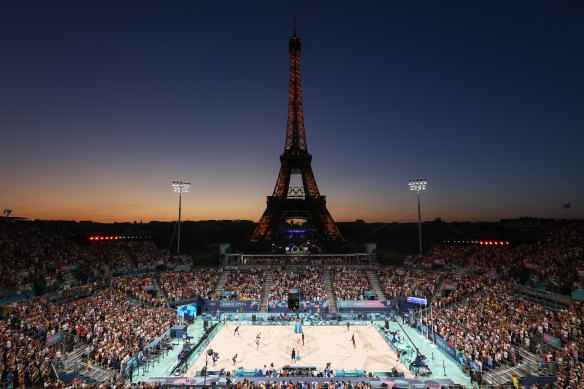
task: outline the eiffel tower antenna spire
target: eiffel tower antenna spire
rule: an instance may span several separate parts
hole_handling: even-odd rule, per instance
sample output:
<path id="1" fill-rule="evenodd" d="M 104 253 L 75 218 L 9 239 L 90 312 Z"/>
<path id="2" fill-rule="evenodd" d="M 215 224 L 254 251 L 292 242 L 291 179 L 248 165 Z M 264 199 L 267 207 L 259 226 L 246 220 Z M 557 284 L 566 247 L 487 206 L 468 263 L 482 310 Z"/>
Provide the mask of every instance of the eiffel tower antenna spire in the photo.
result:
<path id="1" fill-rule="evenodd" d="M 293 27 L 294 25 L 293 35 L 296 36 L 296 16 L 294 16 L 293 19 Z"/>

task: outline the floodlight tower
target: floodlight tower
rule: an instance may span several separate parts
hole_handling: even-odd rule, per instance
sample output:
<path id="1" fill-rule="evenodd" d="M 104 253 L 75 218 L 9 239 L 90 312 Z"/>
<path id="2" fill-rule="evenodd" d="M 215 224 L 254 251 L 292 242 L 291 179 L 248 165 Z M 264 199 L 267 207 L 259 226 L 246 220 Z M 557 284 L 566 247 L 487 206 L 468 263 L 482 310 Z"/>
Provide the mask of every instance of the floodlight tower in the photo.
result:
<path id="1" fill-rule="evenodd" d="M 181 212 L 181 207 L 182 193 L 186 193 L 188 192 L 190 187 L 190 183 L 186 182 L 178 181 L 173 181 L 172 185 L 173 187 L 174 192 L 178 192 L 179 194 L 179 208 L 178 227 L 177 250 L 177 258 L 180 254 L 180 234 Z"/>
<path id="2" fill-rule="evenodd" d="M 409 181 L 408 184 L 411 190 L 417 192 L 418 206 L 418 211 L 419 243 L 419 255 L 422 256 L 422 242 L 421 223 L 420 200 L 420 191 L 424 190 L 426 189 L 427 181 L 426 179 L 415 179 Z"/>

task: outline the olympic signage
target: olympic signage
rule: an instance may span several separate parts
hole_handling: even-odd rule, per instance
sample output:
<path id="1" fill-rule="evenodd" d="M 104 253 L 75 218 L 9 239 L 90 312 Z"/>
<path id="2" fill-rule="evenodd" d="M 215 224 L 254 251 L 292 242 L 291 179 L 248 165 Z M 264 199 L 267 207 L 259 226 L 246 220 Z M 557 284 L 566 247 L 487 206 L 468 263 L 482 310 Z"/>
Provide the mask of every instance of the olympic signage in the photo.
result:
<path id="1" fill-rule="evenodd" d="M 205 300 L 205 310 L 209 311 L 213 311 L 218 309 L 222 311 L 237 311 L 241 310 L 249 312 L 259 310 L 259 301 L 249 300 L 244 301 L 230 300 Z"/>
<path id="2" fill-rule="evenodd" d="M 340 300 L 336 303 L 340 311 L 347 311 L 352 310 L 365 311 L 382 311 L 391 309 L 391 300 L 358 300 L 354 301 L 350 300 Z"/>
<path id="3" fill-rule="evenodd" d="M 291 243 L 287 248 L 286 246 L 286 252 L 289 253 L 298 253 L 302 254 L 304 253 L 308 253 L 309 249 L 307 243 L 303 243 L 299 246 L 294 245 L 296 244 Z"/>

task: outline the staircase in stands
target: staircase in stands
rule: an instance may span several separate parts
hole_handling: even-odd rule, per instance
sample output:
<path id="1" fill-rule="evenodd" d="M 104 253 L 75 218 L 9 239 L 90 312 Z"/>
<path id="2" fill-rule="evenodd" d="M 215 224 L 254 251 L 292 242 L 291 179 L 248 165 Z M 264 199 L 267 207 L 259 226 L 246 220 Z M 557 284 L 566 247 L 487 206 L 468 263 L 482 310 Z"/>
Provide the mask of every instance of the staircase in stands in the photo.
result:
<path id="1" fill-rule="evenodd" d="M 334 290 L 330 268 L 325 268 L 323 279 L 326 293 L 328 298 L 329 306 L 329 312 L 334 313 L 338 313 L 337 299 Z"/>
<path id="2" fill-rule="evenodd" d="M 370 282 L 373 287 L 374 292 L 375 291 L 377 300 L 384 300 L 385 298 L 383 291 L 381 287 L 381 283 L 378 274 L 375 270 L 367 270 L 367 274 Z"/>
<path id="3" fill-rule="evenodd" d="M 221 293 L 228 279 L 230 272 L 229 270 L 223 270 L 217 282 L 213 295 L 216 296 L 221 296 Z"/>
<path id="4" fill-rule="evenodd" d="M 268 312 L 268 304 L 271 291 L 272 285 L 273 272 L 271 268 L 268 268 L 264 274 L 264 282 L 262 286 L 262 291 L 259 309 L 259 312 Z"/>

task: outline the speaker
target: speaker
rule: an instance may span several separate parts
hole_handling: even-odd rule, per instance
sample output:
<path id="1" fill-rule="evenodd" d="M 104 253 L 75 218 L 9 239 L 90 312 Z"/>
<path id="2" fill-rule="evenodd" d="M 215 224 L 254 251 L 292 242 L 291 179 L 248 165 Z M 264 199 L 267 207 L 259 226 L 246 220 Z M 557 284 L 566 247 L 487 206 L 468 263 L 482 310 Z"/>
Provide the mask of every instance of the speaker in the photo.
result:
<path id="1" fill-rule="evenodd" d="M 255 322 L 256 320 L 256 314 L 252 314 L 252 321 Z"/>
<path id="2" fill-rule="evenodd" d="M 389 325 L 388 320 L 385 320 L 385 328 L 388 329 L 389 329 Z"/>

